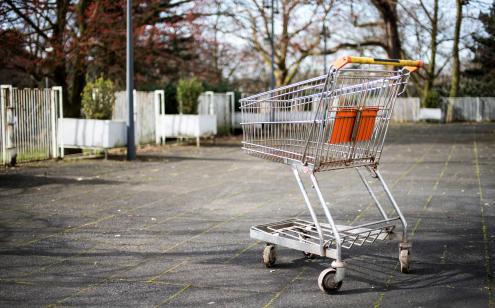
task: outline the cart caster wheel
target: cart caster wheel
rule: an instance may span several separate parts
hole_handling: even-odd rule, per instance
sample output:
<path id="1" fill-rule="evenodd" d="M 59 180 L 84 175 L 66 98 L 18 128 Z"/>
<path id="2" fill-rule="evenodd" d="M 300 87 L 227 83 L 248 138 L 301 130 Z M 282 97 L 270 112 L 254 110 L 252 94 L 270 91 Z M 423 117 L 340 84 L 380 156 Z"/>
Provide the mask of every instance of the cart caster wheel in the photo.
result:
<path id="1" fill-rule="evenodd" d="M 307 259 L 313 259 L 317 256 L 315 254 L 303 251 L 304 257 Z"/>
<path id="2" fill-rule="evenodd" d="M 276 253 L 275 246 L 273 245 L 266 245 L 263 251 L 263 264 L 268 268 L 273 267 L 276 261 Z"/>
<path id="3" fill-rule="evenodd" d="M 410 253 L 408 249 L 404 249 L 400 250 L 399 258 L 400 264 L 400 271 L 403 273 L 409 273 L 410 269 Z"/>
<path id="4" fill-rule="evenodd" d="M 341 287 L 343 282 L 343 281 L 336 282 L 335 280 L 336 276 L 336 269 L 332 268 L 328 268 L 321 272 L 318 278 L 318 285 L 320 289 L 324 292 L 329 294 L 337 292 Z"/>

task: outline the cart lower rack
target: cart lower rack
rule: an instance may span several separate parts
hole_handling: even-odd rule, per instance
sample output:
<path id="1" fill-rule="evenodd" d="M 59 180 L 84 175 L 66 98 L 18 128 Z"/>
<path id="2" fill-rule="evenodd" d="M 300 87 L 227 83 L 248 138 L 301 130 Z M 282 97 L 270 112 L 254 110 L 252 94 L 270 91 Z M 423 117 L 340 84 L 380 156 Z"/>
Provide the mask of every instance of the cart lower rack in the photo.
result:
<path id="1" fill-rule="evenodd" d="M 342 285 L 345 274 L 345 264 L 342 259 L 342 250 L 386 240 L 399 222 L 402 226 L 402 239 L 399 245 L 399 258 L 402 272 L 408 272 L 410 267 L 411 244 L 407 239 L 407 222 L 378 169 L 384 142 L 396 98 L 404 92 L 410 73 L 422 66 L 422 61 L 365 58 L 361 57 L 343 57 L 333 64 L 328 74 L 245 98 L 241 100 L 243 139 L 243 149 L 247 154 L 289 165 L 292 169 L 312 220 L 294 219 L 286 220 L 251 227 L 251 237 L 267 243 L 263 253 L 263 262 L 268 268 L 276 263 L 276 245 L 302 251 L 309 259 L 316 255 L 334 259 L 330 267 L 320 273 L 318 281 L 319 288 L 328 293 L 338 291 Z M 319 187 L 316 172 L 354 167 L 380 213 L 382 219 L 354 226 L 337 225 Z M 388 215 L 369 184 L 362 170 L 366 170 L 380 183 L 394 210 L 394 216 Z M 320 222 L 301 178 L 301 173 L 308 175 L 317 198 L 324 213 L 325 222 Z M 348 63 L 367 64 L 377 64 L 405 67 L 400 70 L 356 69 L 343 69 Z"/>

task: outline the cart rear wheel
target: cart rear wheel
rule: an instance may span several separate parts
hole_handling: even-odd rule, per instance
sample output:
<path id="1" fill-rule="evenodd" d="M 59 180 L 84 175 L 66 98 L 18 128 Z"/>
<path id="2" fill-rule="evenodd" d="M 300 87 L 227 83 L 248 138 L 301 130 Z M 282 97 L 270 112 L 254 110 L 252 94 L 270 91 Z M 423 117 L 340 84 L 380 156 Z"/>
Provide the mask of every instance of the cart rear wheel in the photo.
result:
<path id="1" fill-rule="evenodd" d="M 276 260 L 276 252 L 275 245 L 267 244 L 269 245 L 266 245 L 263 251 L 263 257 L 262 255 L 263 264 L 268 268 L 272 267 L 275 264 Z"/>
<path id="2" fill-rule="evenodd" d="M 335 280 L 336 274 L 336 269 L 332 268 L 328 268 L 321 272 L 318 278 L 318 285 L 321 290 L 326 293 L 330 294 L 335 293 L 341 288 L 343 281 L 336 282 Z"/>
<path id="3" fill-rule="evenodd" d="M 400 252 L 399 256 L 400 266 L 400 271 L 403 273 L 409 273 L 410 269 L 410 251 L 407 249 L 401 249 Z"/>

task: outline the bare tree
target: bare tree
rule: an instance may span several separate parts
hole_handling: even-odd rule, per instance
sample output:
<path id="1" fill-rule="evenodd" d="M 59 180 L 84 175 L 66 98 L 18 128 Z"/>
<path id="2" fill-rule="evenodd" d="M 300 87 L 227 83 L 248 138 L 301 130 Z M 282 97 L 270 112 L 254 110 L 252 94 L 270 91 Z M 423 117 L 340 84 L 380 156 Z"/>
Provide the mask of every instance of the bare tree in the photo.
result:
<path id="1" fill-rule="evenodd" d="M 457 97 L 459 89 L 460 70 L 459 47 L 459 43 L 461 30 L 462 20 L 462 6 L 468 2 L 465 0 L 456 0 L 456 16 L 455 23 L 454 38 L 452 56 L 452 69 L 451 86 L 449 96 L 452 97 Z"/>
<path id="2" fill-rule="evenodd" d="M 225 15 L 231 22 L 224 32 L 235 35 L 239 39 L 243 40 L 260 58 L 267 68 L 271 66 L 271 50 L 269 40 L 274 39 L 275 53 L 274 57 L 276 86 L 286 85 L 292 81 L 308 57 L 323 54 L 320 49 L 322 24 L 327 18 L 336 0 L 318 1 L 296 0 L 282 0 L 276 1 L 277 5 L 274 23 L 274 38 L 271 37 L 271 21 L 270 11 L 265 8 L 262 1 L 254 0 L 236 0 L 231 2 L 223 2 Z"/>
<path id="3" fill-rule="evenodd" d="M 401 58 L 402 54 L 402 50 L 401 41 L 399 33 L 399 18 L 397 12 L 397 0 L 371 0 L 372 3 L 379 12 L 383 22 L 382 25 L 384 29 L 386 42 L 386 48 L 387 53 L 390 58 L 397 59 Z"/>

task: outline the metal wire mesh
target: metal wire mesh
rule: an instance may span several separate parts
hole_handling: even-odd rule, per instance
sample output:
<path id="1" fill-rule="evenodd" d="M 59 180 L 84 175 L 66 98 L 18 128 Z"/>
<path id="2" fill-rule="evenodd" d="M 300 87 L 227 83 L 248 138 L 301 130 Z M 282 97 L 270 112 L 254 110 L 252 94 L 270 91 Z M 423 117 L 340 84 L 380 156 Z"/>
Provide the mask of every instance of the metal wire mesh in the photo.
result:
<path id="1" fill-rule="evenodd" d="M 243 148 L 248 154 L 287 164 L 301 164 L 309 167 L 316 171 L 320 171 L 364 165 L 378 164 L 380 157 L 386 132 L 396 98 L 404 89 L 410 74 L 407 70 L 396 71 L 353 69 L 337 70 L 331 69 L 328 74 L 245 98 L 241 100 L 243 139 Z"/>

